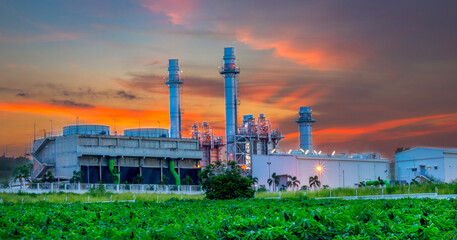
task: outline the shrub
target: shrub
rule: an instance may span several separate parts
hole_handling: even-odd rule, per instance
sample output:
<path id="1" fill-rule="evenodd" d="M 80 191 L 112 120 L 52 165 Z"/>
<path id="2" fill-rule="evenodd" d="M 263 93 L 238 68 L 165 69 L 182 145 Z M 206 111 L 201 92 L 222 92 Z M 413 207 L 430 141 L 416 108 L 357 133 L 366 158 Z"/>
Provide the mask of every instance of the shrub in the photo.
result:
<path id="1" fill-rule="evenodd" d="M 257 192 L 265 192 L 268 190 L 264 187 L 261 187 L 257 189 Z"/>
<path id="2" fill-rule="evenodd" d="M 206 194 L 205 198 L 210 199 L 225 199 L 248 198 L 253 198 L 255 190 L 251 188 L 253 181 L 247 177 L 243 177 L 240 170 L 236 165 L 235 162 L 231 161 L 226 165 L 216 161 L 216 164 L 211 164 L 198 174 L 199 176 L 202 187 Z"/>

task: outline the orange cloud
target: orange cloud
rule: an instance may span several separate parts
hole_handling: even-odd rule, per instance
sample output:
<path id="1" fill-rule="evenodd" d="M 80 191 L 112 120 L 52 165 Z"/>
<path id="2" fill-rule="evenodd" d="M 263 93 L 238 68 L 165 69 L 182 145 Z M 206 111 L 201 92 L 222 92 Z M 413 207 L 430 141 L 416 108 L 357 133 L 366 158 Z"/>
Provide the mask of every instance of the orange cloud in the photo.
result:
<path id="1" fill-rule="evenodd" d="M 344 142 L 357 136 L 365 134 L 376 133 L 376 140 L 383 140 L 403 138 L 414 136 L 424 135 L 447 131 L 451 130 L 448 128 L 444 129 L 432 129 L 420 131 L 414 131 L 400 135 L 390 134 L 382 134 L 378 132 L 403 126 L 420 123 L 424 122 L 429 125 L 435 125 L 434 121 L 440 119 L 454 118 L 453 126 L 451 124 L 451 129 L 455 129 L 457 125 L 455 121 L 457 117 L 457 112 L 452 114 L 446 114 L 404 119 L 390 121 L 372 124 L 359 127 L 345 128 L 329 128 L 313 132 L 313 135 L 317 135 L 322 142 Z M 300 137 L 298 132 L 295 132 L 285 135 L 287 139 Z"/>
<path id="2" fill-rule="evenodd" d="M 235 38 L 239 41 L 247 45 L 256 50 L 273 50 L 276 57 L 285 58 L 290 60 L 297 64 L 302 65 L 315 70 L 330 70 L 334 68 L 351 65 L 358 61 L 358 60 L 354 55 L 348 56 L 339 52 L 338 53 L 327 50 L 324 43 L 320 43 L 320 46 L 312 46 L 305 48 L 303 47 L 303 43 L 294 42 L 293 40 L 285 38 L 277 39 L 272 39 L 278 36 L 271 36 L 268 38 L 255 36 L 251 28 L 240 28 L 235 33 Z M 224 25 L 218 27 L 225 29 Z"/>
<path id="3" fill-rule="evenodd" d="M 139 110 L 121 109 L 105 107 L 67 107 L 49 104 L 45 103 L 28 101 L 29 102 L 14 103 L 0 102 L 0 109 L 5 112 L 20 113 L 27 113 L 43 115 L 56 115 L 66 117 L 73 119 L 77 116 L 81 119 L 93 123 L 107 124 L 112 122 L 115 118 L 117 126 L 130 127 L 134 127 L 138 126 L 138 121 L 149 122 L 160 122 L 161 127 L 168 127 L 169 123 L 169 116 L 168 111 L 160 110 Z M 197 113 L 187 113 L 185 118 L 195 119 L 199 119 L 200 115 Z"/>

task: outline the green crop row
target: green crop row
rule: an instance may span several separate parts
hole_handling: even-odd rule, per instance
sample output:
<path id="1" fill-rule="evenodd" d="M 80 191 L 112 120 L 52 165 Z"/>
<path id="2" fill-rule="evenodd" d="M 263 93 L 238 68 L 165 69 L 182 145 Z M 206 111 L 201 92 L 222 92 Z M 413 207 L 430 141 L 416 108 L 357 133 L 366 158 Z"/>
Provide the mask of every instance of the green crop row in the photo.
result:
<path id="1" fill-rule="evenodd" d="M 59 238 L 68 239 L 83 238 L 106 239 L 263 239 L 412 239 L 455 239 L 457 235 L 457 200 L 417 199 L 385 200 L 317 200 L 304 197 L 293 199 L 270 200 L 266 199 L 232 200 L 180 200 L 173 198 L 165 202 L 138 201 L 134 203 L 74 203 L 70 204 L 43 202 L 27 203 L 0 203 L 0 239 L 55 239 Z"/>

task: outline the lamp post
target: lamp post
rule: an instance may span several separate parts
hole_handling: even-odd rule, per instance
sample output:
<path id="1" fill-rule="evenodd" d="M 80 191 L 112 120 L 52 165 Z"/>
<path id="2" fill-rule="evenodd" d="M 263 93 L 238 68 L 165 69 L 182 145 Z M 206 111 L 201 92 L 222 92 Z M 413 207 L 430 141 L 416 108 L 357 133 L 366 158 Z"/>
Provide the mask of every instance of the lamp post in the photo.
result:
<path id="1" fill-rule="evenodd" d="M 268 172 L 269 170 L 268 178 L 272 177 L 271 176 L 270 169 L 271 163 L 272 163 L 270 159 L 270 155 L 268 155 L 268 163 L 267 161 L 268 167 Z M 271 193 L 271 186 L 269 186 L 270 191 Z"/>
<path id="2" fill-rule="evenodd" d="M 317 172 L 318 170 L 319 176 L 319 180 L 321 181 L 321 185 L 323 185 L 322 179 L 321 178 L 322 166 L 320 165 L 319 164 L 316 168 Z"/>

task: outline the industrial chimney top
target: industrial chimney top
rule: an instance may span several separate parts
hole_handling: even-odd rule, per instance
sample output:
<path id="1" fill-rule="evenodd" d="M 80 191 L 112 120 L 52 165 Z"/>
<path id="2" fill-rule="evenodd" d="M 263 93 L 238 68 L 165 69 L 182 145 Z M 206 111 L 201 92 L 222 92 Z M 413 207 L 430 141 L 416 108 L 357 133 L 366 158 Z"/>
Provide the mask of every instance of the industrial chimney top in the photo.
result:
<path id="1" fill-rule="evenodd" d="M 312 112 L 311 107 L 300 107 L 299 115 L 299 119 L 295 122 L 299 123 L 304 122 L 309 122 L 311 123 L 317 121 L 314 119 L 312 119 Z"/>

